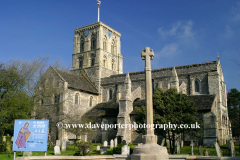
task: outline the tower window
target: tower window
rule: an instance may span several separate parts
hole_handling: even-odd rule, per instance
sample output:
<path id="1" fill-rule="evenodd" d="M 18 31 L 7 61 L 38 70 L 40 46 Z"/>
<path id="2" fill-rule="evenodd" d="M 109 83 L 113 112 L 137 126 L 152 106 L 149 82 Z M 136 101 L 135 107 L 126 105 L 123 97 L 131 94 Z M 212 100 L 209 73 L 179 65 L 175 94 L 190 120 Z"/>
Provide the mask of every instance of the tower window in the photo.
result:
<path id="1" fill-rule="evenodd" d="M 114 70 L 115 61 L 113 60 L 112 59 L 112 64 L 111 69 Z"/>
<path id="2" fill-rule="evenodd" d="M 113 98 L 112 94 L 112 90 L 110 88 L 109 93 L 109 100 L 112 100 L 112 96 Z"/>
<path id="3" fill-rule="evenodd" d="M 91 66 L 94 66 L 95 62 L 95 55 L 93 53 L 91 56 Z"/>
<path id="4" fill-rule="evenodd" d="M 199 92 L 199 83 L 196 79 L 195 84 L 195 92 Z"/>
<path id="5" fill-rule="evenodd" d="M 91 47 L 92 51 L 94 49 L 96 49 L 96 39 L 94 38 L 92 38 L 91 43 Z"/>
<path id="6" fill-rule="evenodd" d="M 83 66 L 83 57 L 79 57 L 79 68 L 82 68 Z"/>
<path id="7" fill-rule="evenodd" d="M 95 62 L 95 58 L 93 56 L 91 59 L 91 66 L 94 66 Z"/>
<path id="8" fill-rule="evenodd" d="M 111 47 L 111 53 L 114 53 L 114 44 L 112 44 Z"/>
<path id="9" fill-rule="evenodd" d="M 103 44 L 103 50 L 106 51 L 106 41 L 104 41 Z"/>
<path id="10" fill-rule="evenodd" d="M 60 93 L 59 95 L 55 95 L 55 104 L 58 104 L 60 101 Z"/>
<path id="11" fill-rule="evenodd" d="M 84 52 L 84 39 L 82 37 L 80 44 L 80 52 Z"/>
<path id="12" fill-rule="evenodd" d="M 105 55 L 103 58 L 103 67 L 107 68 L 107 59 Z"/>

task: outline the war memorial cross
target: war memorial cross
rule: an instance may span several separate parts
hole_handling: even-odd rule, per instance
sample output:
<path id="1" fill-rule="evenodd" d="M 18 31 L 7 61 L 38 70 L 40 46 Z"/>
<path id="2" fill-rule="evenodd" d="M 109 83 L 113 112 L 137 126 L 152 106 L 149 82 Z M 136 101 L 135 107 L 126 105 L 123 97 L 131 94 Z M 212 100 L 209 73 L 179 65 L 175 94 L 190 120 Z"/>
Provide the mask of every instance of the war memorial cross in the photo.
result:
<path id="1" fill-rule="evenodd" d="M 152 126 L 153 124 L 153 109 L 152 92 L 152 84 L 151 67 L 151 61 L 149 60 L 152 60 L 154 56 L 154 54 L 153 50 L 148 47 L 144 47 L 146 48 L 141 52 L 141 56 L 144 61 L 145 59 L 145 82 L 146 80 L 145 89 L 145 95 L 146 113 L 146 118 L 147 124 L 148 126 L 146 132 L 145 139 L 145 143 L 153 143 L 156 141 L 154 137 L 154 131 L 151 127 L 150 129 L 149 126 Z"/>

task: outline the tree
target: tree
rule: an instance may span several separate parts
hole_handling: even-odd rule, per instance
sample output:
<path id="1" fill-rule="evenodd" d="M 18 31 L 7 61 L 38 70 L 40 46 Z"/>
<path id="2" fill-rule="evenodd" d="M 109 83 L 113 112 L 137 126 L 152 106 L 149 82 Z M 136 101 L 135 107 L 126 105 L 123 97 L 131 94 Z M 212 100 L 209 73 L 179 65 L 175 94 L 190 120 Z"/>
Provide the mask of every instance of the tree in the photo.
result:
<path id="1" fill-rule="evenodd" d="M 37 84 L 49 66 L 49 57 L 42 57 L 40 58 L 36 58 L 32 61 L 12 60 L 5 64 L 0 62 L 0 124 L 1 122 L 0 129 L 1 135 L 8 134 L 12 135 L 14 126 L 14 119 L 30 119 L 34 103 L 34 90 Z M 69 67 L 65 67 L 58 59 L 51 65 L 59 69 L 68 70 Z"/>
<path id="2" fill-rule="evenodd" d="M 153 96 L 154 124 L 169 124 L 169 122 L 172 124 L 178 124 L 178 126 L 181 124 L 185 124 L 189 126 L 191 126 L 191 124 L 195 124 L 198 120 L 196 116 L 197 114 L 197 110 L 194 102 L 188 99 L 188 96 L 184 94 L 180 93 L 178 93 L 176 89 L 172 88 L 164 92 L 164 91 L 158 88 L 159 89 L 156 89 Z M 170 150 L 171 154 L 174 154 L 175 148 L 175 142 L 180 134 L 186 133 L 197 134 L 196 130 L 192 129 L 187 129 L 175 128 L 177 129 L 170 128 L 166 128 L 165 130 L 161 128 L 156 128 L 155 130 L 155 134 L 160 135 L 167 139 L 169 139 L 170 143 Z M 138 123 L 142 123 L 145 118 L 145 107 L 143 106 L 141 107 L 136 109 L 137 114 L 136 121 Z"/>
<path id="3" fill-rule="evenodd" d="M 24 88 L 25 81 L 25 77 L 18 72 L 19 71 L 17 67 L 15 66 L 6 66 L 2 63 L 0 66 L 0 120 L 1 126 L 0 124 L 1 135 L 8 134 L 12 135 L 14 126 L 14 120 L 17 119 L 26 119 L 30 118 L 30 113 L 32 109 L 33 103 L 32 98 L 29 96 Z"/>
<path id="4" fill-rule="evenodd" d="M 233 137 L 237 137 L 240 136 L 240 93 L 236 88 L 232 88 L 230 91 L 230 93 L 229 91 L 227 95 L 228 101 L 228 106 L 229 118 L 231 123 L 232 131 L 232 135 Z"/>

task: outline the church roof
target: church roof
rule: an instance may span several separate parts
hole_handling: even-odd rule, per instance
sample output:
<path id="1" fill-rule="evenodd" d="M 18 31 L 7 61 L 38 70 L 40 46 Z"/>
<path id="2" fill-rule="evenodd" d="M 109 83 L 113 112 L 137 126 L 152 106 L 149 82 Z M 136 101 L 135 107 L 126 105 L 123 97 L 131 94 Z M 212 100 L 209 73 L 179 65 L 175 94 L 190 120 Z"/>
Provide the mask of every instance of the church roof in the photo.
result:
<path id="1" fill-rule="evenodd" d="M 118 116 L 119 110 L 119 103 L 115 102 L 105 102 L 103 103 L 97 104 L 96 106 L 85 114 L 85 116 L 92 117 L 114 117 Z M 198 112 L 202 112 L 211 111 L 212 106 L 215 98 L 215 95 L 190 95 L 189 98 L 195 102 L 197 109 Z M 134 100 L 133 106 L 135 107 L 139 107 L 145 105 L 145 99 L 139 99 L 135 101 Z M 129 114 L 132 115 L 136 114 L 135 110 L 134 110 Z"/>
<path id="2" fill-rule="evenodd" d="M 189 75 L 199 73 L 204 73 L 213 71 L 217 71 L 217 61 L 212 61 L 210 62 L 209 62 L 194 64 L 178 66 L 175 66 L 175 70 L 176 70 L 178 76 L 184 75 Z M 126 76 L 126 74 L 118 74 L 116 75 L 112 75 L 109 77 L 102 78 L 101 83 L 101 85 L 108 85 L 112 83 L 123 83 Z M 166 67 L 168 68 L 152 69 L 152 78 L 171 77 L 172 75 L 172 73 L 173 67 Z M 145 71 L 140 71 L 136 72 L 131 72 L 129 73 L 132 81 L 136 80 L 140 80 L 140 79 L 144 80 L 145 78 Z"/>
<path id="3" fill-rule="evenodd" d="M 188 98 L 194 101 L 197 108 L 197 111 L 200 112 L 206 112 L 211 111 L 212 107 L 215 97 L 215 95 L 189 95 Z M 136 107 L 140 107 L 145 105 L 145 99 L 140 99 L 136 101 L 135 100 L 133 106 Z M 133 115 L 136 114 L 135 110 L 134 110 L 129 114 Z"/>
<path id="4" fill-rule="evenodd" d="M 90 117 L 117 117 L 119 112 L 119 104 L 115 102 L 106 102 L 104 103 L 100 103 L 98 104 L 93 108 L 86 113 L 85 116 Z"/>
<path id="5" fill-rule="evenodd" d="M 197 109 L 197 110 L 202 112 L 207 111 L 211 111 L 213 103 L 215 99 L 216 95 L 192 95 L 188 96 L 188 97 L 195 102 Z"/>
<path id="6" fill-rule="evenodd" d="M 82 71 L 80 75 L 78 75 L 71 73 L 60 70 L 52 67 L 52 68 L 59 76 L 62 80 L 68 82 L 68 87 L 71 88 L 88 92 L 96 94 L 98 94 L 98 90 L 96 88 L 90 80 L 88 76 L 84 70 Z"/>

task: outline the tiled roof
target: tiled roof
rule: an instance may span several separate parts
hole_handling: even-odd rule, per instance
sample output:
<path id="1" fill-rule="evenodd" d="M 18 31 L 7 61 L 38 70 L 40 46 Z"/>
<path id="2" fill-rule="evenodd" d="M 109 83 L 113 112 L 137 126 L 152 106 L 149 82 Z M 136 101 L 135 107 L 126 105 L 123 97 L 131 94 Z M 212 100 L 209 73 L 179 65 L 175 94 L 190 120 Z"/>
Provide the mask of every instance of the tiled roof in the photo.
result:
<path id="1" fill-rule="evenodd" d="M 119 103 L 113 102 L 104 102 L 106 103 L 101 103 L 97 105 L 92 109 L 85 114 L 85 116 L 92 117 L 115 117 L 118 115 L 119 111 Z M 207 111 L 211 111 L 211 108 L 215 98 L 215 95 L 192 95 L 188 97 L 195 102 L 196 106 L 198 111 L 203 112 Z M 145 105 L 145 99 L 140 99 L 135 101 L 134 100 L 133 107 L 139 107 Z M 129 114 L 132 115 L 136 114 L 134 110 Z"/>
<path id="2" fill-rule="evenodd" d="M 102 103 L 98 104 L 93 108 L 85 114 L 85 116 L 90 117 L 117 117 L 119 112 L 119 104 L 115 102 L 104 102 L 106 103 Z"/>
<path id="3" fill-rule="evenodd" d="M 211 111 L 212 106 L 215 98 L 215 95 L 189 95 L 191 96 L 187 96 L 195 102 L 196 106 L 198 111 Z"/>
<path id="4" fill-rule="evenodd" d="M 96 94 L 98 94 L 98 90 L 96 88 L 90 80 L 88 76 L 87 75 L 84 70 L 82 71 L 80 75 L 78 75 L 71 73 L 60 70 L 57 69 L 52 67 L 52 68 L 63 80 L 64 81 L 68 82 L 68 86 L 69 88 L 73 88 L 75 89 L 84 91 Z"/>

